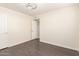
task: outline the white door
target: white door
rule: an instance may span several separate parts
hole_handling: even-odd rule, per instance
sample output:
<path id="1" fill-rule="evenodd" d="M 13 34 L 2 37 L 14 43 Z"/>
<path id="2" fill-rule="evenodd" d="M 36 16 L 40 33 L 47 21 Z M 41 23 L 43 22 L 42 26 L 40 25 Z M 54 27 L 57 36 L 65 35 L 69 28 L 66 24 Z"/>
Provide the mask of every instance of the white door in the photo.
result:
<path id="1" fill-rule="evenodd" d="M 34 20 L 32 20 L 32 39 L 34 39 L 38 38 L 37 27 L 37 22 Z"/>
<path id="2" fill-rule="evenodd" d="M 8 45 L 8 39 L 7 26 L 7 16 L 3 15 L 0 15 L 0 49 L 6 48 Z"/>
<path id="3" fill-rule="evenodd" d="M 40 32 L 39 34 L 40 28 L 40 20 L 41 19 L 37 18 L 33 20 L 32 21 L 32 39 L 33 39 L 39 38 L 40 34 L 39 36 Z"/>

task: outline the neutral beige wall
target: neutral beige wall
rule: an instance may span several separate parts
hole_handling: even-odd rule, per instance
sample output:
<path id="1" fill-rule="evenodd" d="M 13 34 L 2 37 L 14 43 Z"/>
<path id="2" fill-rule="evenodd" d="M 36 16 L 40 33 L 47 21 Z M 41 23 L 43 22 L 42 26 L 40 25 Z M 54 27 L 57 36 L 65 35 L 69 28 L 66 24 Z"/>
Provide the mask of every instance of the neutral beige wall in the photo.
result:
<path id="1" fill-rule="evenodd" d="M 79 45 L 77 45 L 78 41 L 77 43 L 78 39 L 76 39 L 76 28 L 77 30 L 76 25 L 77 25 L 76 22 L 76 14 L 77 16 L 76 11 L 76 7 L 75 6 L 71 6 L 69 7 L 64 7 L 59 9 L 53 10 L 50 12 L 40 15 L 38 15 L 40 19 L 40 39 L 41 41 L 56 45 L 67 48 L 78 50 L 78 47 Z"/>
<path id="2" fill-rule="evenodd" d="M 78 15 L 77 14 L 78 19 L 77 17 L 78 23 L 78 34 L 77 38 L 78 36 L 77 42 L 78 50 L 79 52 L 79 4 L 78 6 L 77 9 L 78 7 L 77 11 Z"/>
<path id="3" fill-rule="evenodd" d="M 31 22 L 32 18 L 32 17 L 21 13 L 19 12 L 14 11 L 6 8 L 0 7 L 0 15 L 6 15 L 8 20 L 8 46 L 11 46 L 21 43 L 28 41 L 32 39 L 31 36 L 31 26 L 32 20 Z"/>
<path id="4" fill-rule="evenodd" d="M 76 37 L 75 41 L 77 45 L 76 45 L 78 49 L 79 52 L 79 5 L 77 5 L 76 8 L 76 14 L 77 12 L 76 17 L 77 21 L 76 22 L 76 26 L 77 24 L 76 29 Z"/>

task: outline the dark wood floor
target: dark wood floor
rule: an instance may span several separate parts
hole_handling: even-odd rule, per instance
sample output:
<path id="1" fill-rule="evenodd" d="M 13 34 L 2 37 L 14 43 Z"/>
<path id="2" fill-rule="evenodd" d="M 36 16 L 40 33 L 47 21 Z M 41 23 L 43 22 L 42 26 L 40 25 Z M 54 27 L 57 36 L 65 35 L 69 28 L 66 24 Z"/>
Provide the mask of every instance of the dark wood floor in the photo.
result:
<path id="1" fill-rule="evenodd" d="M 79 52 L 77 51 L 72 50 L 60 47 L 54 45 L 46 44 L 48 43 L 39 42 L 39 40 L 32 40 L 30 41 L 29 41 L 19 45 L 11 47 L 1 50 L 0 51 L 0 56 L 79 56 Z M 39 44 L 38 45 L 38 43 L 39 43 Z"/>

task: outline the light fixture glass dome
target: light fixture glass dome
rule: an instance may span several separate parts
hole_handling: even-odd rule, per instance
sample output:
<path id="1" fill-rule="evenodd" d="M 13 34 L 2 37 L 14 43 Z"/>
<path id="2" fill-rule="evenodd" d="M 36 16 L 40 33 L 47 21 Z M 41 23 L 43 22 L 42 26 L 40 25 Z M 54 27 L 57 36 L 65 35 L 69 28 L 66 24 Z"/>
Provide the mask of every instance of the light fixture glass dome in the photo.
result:
<path id="1" fill-rule="evenodd" d="M 29 9 L 36 9 L 37 8 L 37 4 L 33 3 L 28 3 L 24 5 Z"/>

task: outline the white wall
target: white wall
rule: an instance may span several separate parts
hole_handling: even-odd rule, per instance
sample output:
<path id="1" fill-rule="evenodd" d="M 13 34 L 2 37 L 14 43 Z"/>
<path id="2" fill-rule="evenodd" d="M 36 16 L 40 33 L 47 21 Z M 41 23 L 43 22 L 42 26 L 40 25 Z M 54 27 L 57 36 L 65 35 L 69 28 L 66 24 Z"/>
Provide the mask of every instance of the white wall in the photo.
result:
<path id="1" fill-rule="evenodd" d="M 78 7 L 77 12 L 78 14 L 77 15 L 78 19 L 77 17 L 78 23 L 77 28 L 78 26 L 78 33 L 77 31 L 78 35 L 77 38 L 78 36 L 77 42 L 78 52 L 79 50 L 79 4 L 78 6 L 77 9 Z"/>
<path id="2" fill-rule="evenodd" d="M 76 7 L 76 14 L 77 12 L 76 19 L 77 19 L 76 24 L 77 24 L 76 29 L 76 39 L 78 40 L 75 40 L 77 45 L 76 45 L 78 49 L 79 52 L 79 5 L 77 6 Z"/>
<path id="3" fill-rule="evenodd" d="M 7 8 L 0 7 L 0 15 L 3 15 L 7 16 L 8 22 L 8 46 L 11 46 L 21 43 L 28 41 L 32 39 L 31 36 L 31 26 L 32 20 L 31 22 L 32 18 L 32 17 L 19 12 L 14 11 Z"/>
<path id="4" fill-rule="evenodd" d="M 76 15 L 77 11 L 76 13 L 76 7 L 75 6 L 71 6 L 69 7 L 64 7 L 59 9 L 53 10 L 50 12 L 40 15 L 38 15 L 40 19 L 40 39 L 43 43 L 44 42 L 51 44 L 56 45 L 67 48 L 78 50 L 79 46 L 78 48 L 79 45 L 76 44 L 79 43 L 79 42 L 76 41 L 79 41 L 79 39 L 76 39 L 76 28 L 77 30 L 76 25 L 77 25 L 76 22 L 77 24 L 76 19 Z"/>

